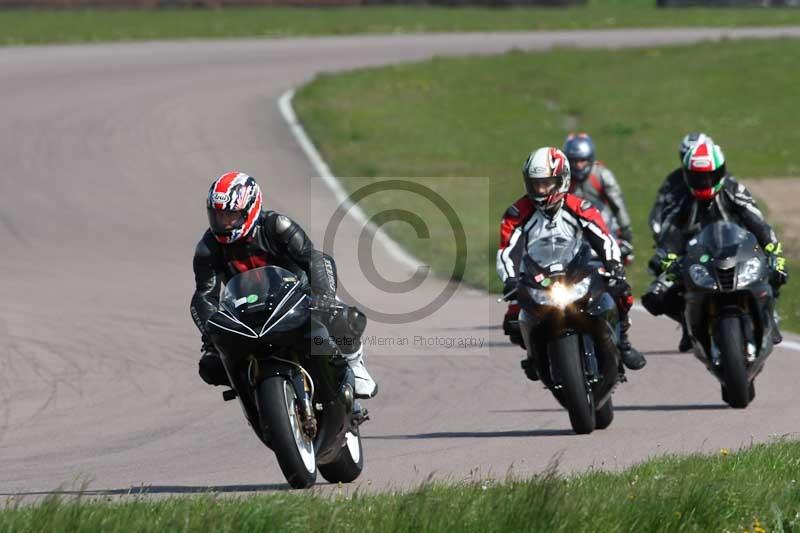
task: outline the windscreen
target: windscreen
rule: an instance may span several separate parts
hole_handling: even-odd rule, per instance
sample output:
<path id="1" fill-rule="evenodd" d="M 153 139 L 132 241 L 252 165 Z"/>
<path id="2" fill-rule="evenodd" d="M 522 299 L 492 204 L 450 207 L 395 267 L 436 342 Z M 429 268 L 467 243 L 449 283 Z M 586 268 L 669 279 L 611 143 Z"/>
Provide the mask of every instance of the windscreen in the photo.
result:
<path id="1" fill-rule="evenodd" d="M 544 268 L 554 264 L 561 264 L 564 269 L 580 251 L 582 243 L 581 239 L 568 239 L 564 237 L 549 237 L 532 241 L 528 246 L 527 253 L 537 264 Z"/>
<path id="2" fill-rule="evenodd" d="M 734 223 L 726 221 L 720 221 L 709 225 L 703 228 L 697 236 L 697 241 L 707 247 L 712 249 L 719 250 L 727 249 L 733 247 L 737 247 L 742 244 L 754 239 L 751 233 Z"/>
<path id="3" fill-rule="evenodd" d="M 270 266 L 246 271 L 235 276 L 226 284 L 220 304 L 222 308 L 235 315 L 243 313 L 251 313 L 264 310 L 271 304 L 273 308 L 297 285 L 299 279 L 291 272 L 280 267 Z"/>

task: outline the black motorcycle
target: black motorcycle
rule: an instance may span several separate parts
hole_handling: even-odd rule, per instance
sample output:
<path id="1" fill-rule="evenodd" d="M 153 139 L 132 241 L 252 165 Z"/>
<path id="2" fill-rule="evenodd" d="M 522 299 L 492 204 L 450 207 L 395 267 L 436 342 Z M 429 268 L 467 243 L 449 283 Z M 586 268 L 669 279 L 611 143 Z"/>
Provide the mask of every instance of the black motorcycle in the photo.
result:
<path id="1" fill-rule="evenodd" d="M 755 396 L 754 379 L 761 371 L 767 358 L 773 349 L 772 338 L 774 301 L 772 289 L 769 282 L 770 270 L 766 255 L 757 242 L 754 235 L 732 222 L 720 221 L 707 226 L 688 242 L 687 251 L 681 266 L 684 283 L 685 317 L 694 348 L 694 354 L 721 383 L 722 399 L 733 408 L 745 408 Z"/>
<path id="2" fill-rule="evenodd" d="M 289 271 L 279 267 L 270 266 L 250 270 L 233 277 L 225 286 L 218 311 L 208 321 L 209 335 L 220 353 L 232 387 L 224 396 L 227 401 L 239 397 L 246 418 L 259 438 L 272 449 L 289 484 L 295 488 L 311 487 L 316 481 L 317 467 L 324 478 L 331 482 L 351 482 L 361 474 L 364 463 L 359 427 L 366 414 L 353 399 L 354 383 L 352 373 L 345 365 L 344 374 L 330 363 L 327 356 L 313 354 L 312 339 L 320 344 L 325 334 L 313 312 L 313 302 L 303 290 L 302 281 Z"/>
<path id="3" fill-rule="evenodd" d="M 577 434 L 584 434 L 609 427 L 614 415 L 611 394 L 618 383 L 624 380 L 617 343 L 619 336 L 619 318 L 617 306 L 607 290 L 607 275 L 589 246 L 581 240 L 571 240 L 561 237 L 549 237 L 530 242 L 522 261 L 520 281 L 516 292 L 521 308 L 519 322 L 522 335 L 528 354 L 522 365 L 531 377 L 531 367 L 561 405 L 568 410 L 572 427 Z"/>

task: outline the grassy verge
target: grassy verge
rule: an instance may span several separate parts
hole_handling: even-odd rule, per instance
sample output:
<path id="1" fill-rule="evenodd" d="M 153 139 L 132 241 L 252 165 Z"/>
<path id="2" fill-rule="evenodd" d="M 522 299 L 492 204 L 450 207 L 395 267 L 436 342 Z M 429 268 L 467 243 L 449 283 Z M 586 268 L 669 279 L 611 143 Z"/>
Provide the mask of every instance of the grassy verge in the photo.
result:
<path id="1" fill-rule="evenodd" d="M 54 498 L 32 506 L 12 506 L 0 512 L 0 530 L 9 533 L 33 531 L 102 531 L 106 533 L 136 531 L 254 531 L 343 531 L 384 532 L 469 531 L 481 532 L 570 531 L 795 531 L 800 525 L 800 442 L 782 442 L 733 453 L 723 450 L 711 457 L 699 456 L 657 458 L 620 473 L 593 472 L 566 478 L 551 473 L 529 480 L 424 486 L 410 492 L 328 498 L 305 494 L 276 494 L 237 499 L 208 496 L 159 500 L 129 500 L 121 502 L 65 502 Z"/>
<path id="2" fill-rule="evenodd" d="M 176 10 L 0 10 L 0 45 L 168 39 L 246 37 L 424 32 L 546 30 L 561 29 L 692 26 L 771 26 L 800 24 L 800 9 L 656 9 L 654 0 L 590 0 L 587 5 L 565 9 L 541 8 L 498 8 L 388 7 L 348 8 L 280 8 L 276 7 Z"/>
<path id="3" fill-rule="evenodd" d="M 793 147 L 800 145 L 800 131 L 785 116 L 793 108 L 800 74 L 792 65 L 800 64 L 800 42 L 781 40 L 766 42 L 732 42 L 694 46 L 627 50 L 614 52 L 558 50 L 546 53 L 514 53 L 488 58 L 435 59 L 423 63 L 357 71 L 340 75 L 322 76 L 299 92 L 294 105 L 309 131 L 338 176 L 489 176 L 491 187 L 488 219 L 469 223 L 491 229 L 491 234 L 473 233 L 471 240 L 478 250 L 467 258 L 467 281 L 496 291 L 500 287 L 493 270 L 498 222 L 506 207 L 522 194 L 520 167 L 532 148 L 550 144 L 560 145 L 569 130 L 590 131 L 598 147 L 598 156 L 618 175 L 633 217 L 638 259 L 630 271 L 636 293 L 646 289 L 645 263 L 652 245 L 645 221 L 662 178 L 678 164 L 677 145 L 686 130 L 706 130 L 724 147 L 731 171 L 738 176 L 800 176 L 800 167 Z M 430 252 L 425 242 L 399 227 L 388 230 L 442 273 L 450 271 L 453 255 Z M 800 284 L 787 285 L 781 303 L 786 325 L 800 330 Z M 467 202 L 462 189 L 452 202 Z"/>

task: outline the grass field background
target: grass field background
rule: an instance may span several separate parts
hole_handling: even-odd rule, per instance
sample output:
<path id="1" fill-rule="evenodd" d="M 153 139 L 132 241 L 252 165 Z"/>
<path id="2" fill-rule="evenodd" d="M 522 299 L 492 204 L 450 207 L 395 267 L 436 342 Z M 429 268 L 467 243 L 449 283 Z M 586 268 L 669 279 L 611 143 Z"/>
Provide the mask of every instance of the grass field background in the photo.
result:
<path id="1" fill-rule="evenodd" d="M 295 100 L 296 111 L 337 176 L 364 177 L 440 176 L 440 191 L 463 210 L 477 198 L 467 189 L 451 185 L 458 176 L 489 176 L 489 209 L 476 209 L 475 213 L 488 212 L 488 220 L 479 215 L 464 221 L 472 245 L 465 278 L 470 283 L 497 291 L 500 287 L 494 269 L 499 221 L 506 207 L 523 193 L 520 169 L 527 154 L 537 146 L 561 145 L 568 131 L 586 131 L 594 136 L 598 156 L 615 172 L 624 191 L 633 218 L 638 259 L 630 270 L 636 295 L 643 293 L 648 282 L 644 266 L 653 249 L 645 220 L 663 177 L 678 165 L 677 145 L 686 131 L 708 131 L 725 150 L 729 170 L 738 177 L 800 176 L 800 166 L 795 147 L 800 145 L 800 131 L 795 126 L 797 88 L 800 83 L 800 42 L 790 40 L 707 43 L 689 46 L 613 51 L 558 50 L 544 53 L 515 52 L 495 57 L 439 58 L 421 63 L 360 70 L 343 74 L 321 76 L 300 90 Z M 441 272 L 449 272 L 454 259 L 447 228 L 434 228 L 434 240 L 419 240 L 403 223 L 386 226 L 390 233 Z M 798 283 L 788 284 L 781 299 L 782 314 L 789 328 L 800 329 Z M 423 199 L 411 207 L 423 213 L 429 204 Z M 368 211 L 380 209 L 377 200 L 366 205 Z M 384 204 L 392 204 L 392 197 L 379 199 Z"/>
<path id="2" fill-rule="evenodd" d="M 0 10 L 0 45 L 120 41 L 159 39 L 190 39 L 362 34 L 469 31 L 510 31 L 599 28 L 702 26 L 771 26 L 800 24 L 800 9 L 697 8 L 657 9 L 654 0 L 589 0 L 585 6 L 569 8 L 467 8 L 380 6 L 353 8 L 292 8 L 270 7 L 209 9 L 104 10 Z"/>
<path id="3" fill-rule="evenodd" d="M 800 529 L 800 442 L 779 442 L 734 453 L 725 449 L 713 451 L 711 456 L 661 457 L 619 473 L 591 472 L 565 478 L 551 471 L 529 480 L 497 482 L 458 482 L 446 485 L 427 485 L 411 491 L 369 495 L 316 496 L 308 493 L 281 493 L 242 498 L 204 496 L 185 498 L 67 502 L 54 497 L 32 506 L 9 500 L 0 512 L 0 531 L 7 533 L 46 531 L 50 533 L 96 531 L 107 533 L 138 531 L 292 532 L 307 531 L 409 532 L 500 532 L 541 531 L 564 532 L 627 531 L 669 532 L 674 531 L 788 532 Z"/>

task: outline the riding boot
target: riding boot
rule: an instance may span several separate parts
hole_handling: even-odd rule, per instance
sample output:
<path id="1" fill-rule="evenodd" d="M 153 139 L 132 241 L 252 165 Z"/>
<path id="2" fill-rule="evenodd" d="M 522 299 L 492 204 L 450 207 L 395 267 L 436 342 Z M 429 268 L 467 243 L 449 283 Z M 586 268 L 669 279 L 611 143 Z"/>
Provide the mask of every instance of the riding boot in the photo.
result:
<path id="1" fill-rule="evenodd" d="M 680 322 L 682 334 L 679 344 L 678 348 L 680 352 L 689 352 L 692 348 L 692 342 L 685 319 L 682 315 Z"/>
<path id="2" fill-rule="evenodd" d="M 777 345 L 781 343 L 783 339 L 782 335 L 779 329 L 779 325 L 780 319 L 777 313 L 777 310 L 773 310 L 773 318 L 774 326 L 772 332 L 772 339 L 773 345 Z"/>
<path id="3" fill-rule="evenodd" d="M 365 367 L 363 355 L 364 349 L 363 343 L 359 340 L 358 342 L 359 346 L 357 350 L 351 354 L 343 353 L 343 357 L 346 359 L 349 366 L 353 373 L 355 380 L 355 397 L 361 399 L 367 399 L 372 398 L 378 394 L 378 386 Z"/>
<path id="4" fill-rule="evenodd" d="M 638 370 L 642 368 L 646 365 L 646 359 L 641 353 L 632 346 L 628 338 L 628 331 L 630 328 L 630 319 L 627 313 L 621 318 L 620 327 L 620 331 L 619 348 L 623 364 L 629 369 L 634 370 Z"/>

